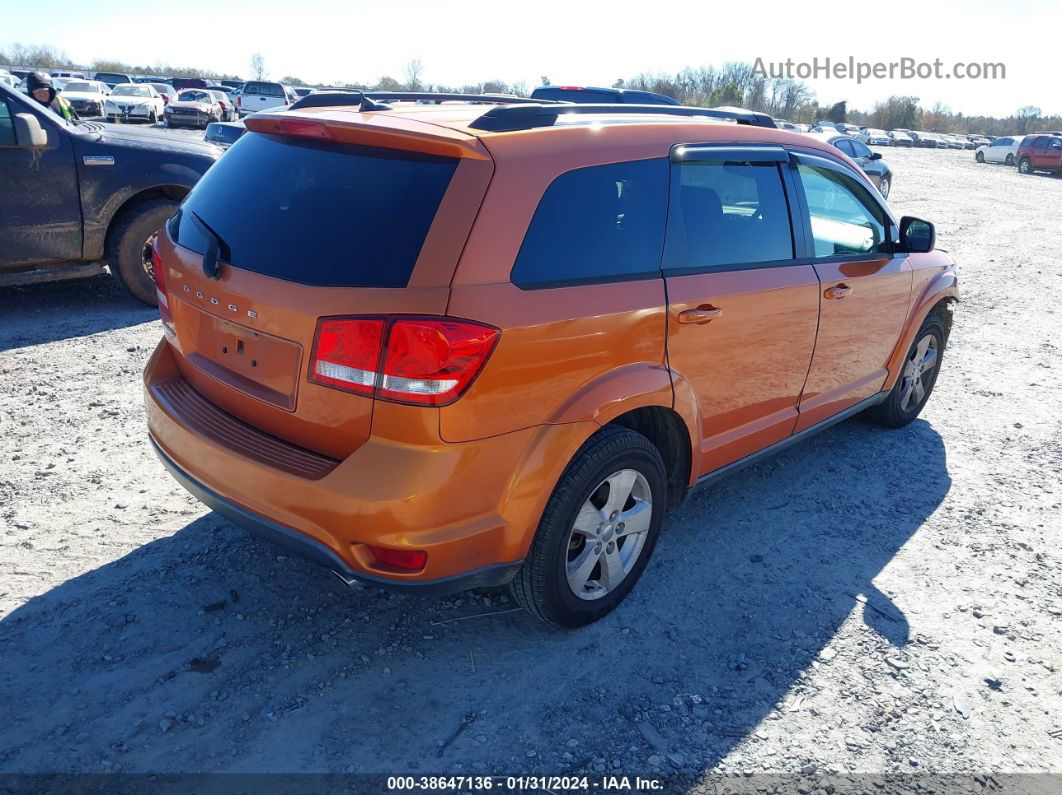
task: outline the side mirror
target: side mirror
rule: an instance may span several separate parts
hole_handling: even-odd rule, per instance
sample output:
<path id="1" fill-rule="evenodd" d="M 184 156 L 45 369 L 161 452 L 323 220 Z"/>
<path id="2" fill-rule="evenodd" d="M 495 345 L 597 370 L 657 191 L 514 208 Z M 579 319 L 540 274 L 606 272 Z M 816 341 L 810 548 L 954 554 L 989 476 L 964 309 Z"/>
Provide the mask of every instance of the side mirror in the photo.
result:
<path id="1" fill-rule="evenodd" d="M 869 158 L 871 160 L 881 160 L 883 155 L 879 152 L 874 151 L 876 152 L 872 152 Z"/>
<path id="2" fill-rule="evenodd" d="M 13 115 L 13 126 L 19 148 L 36 149 L 46 147 L 48 143 L 47 133 L 41 126 L 39 121 L 35 115 L 28 113 L 18 113 Z"/>
<path id="3" fill-rule="evenodd" d="M 930 222 L 910 216 L 903 216 L 900 222 L 900 244 L 903 251 L 914 253 L 925 253 L 931 251 L 935 248 L 935 226 Z"/>

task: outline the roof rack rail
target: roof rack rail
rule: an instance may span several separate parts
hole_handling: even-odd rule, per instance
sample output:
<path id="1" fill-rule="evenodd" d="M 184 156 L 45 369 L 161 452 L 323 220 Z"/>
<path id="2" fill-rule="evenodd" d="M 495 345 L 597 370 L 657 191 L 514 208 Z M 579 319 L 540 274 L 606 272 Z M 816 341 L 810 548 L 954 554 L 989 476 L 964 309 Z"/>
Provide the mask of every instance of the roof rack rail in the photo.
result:
<path id="1" fill-rule="evenodd" d="M 514 104 L 552 104 L 565 105 L 566 103 L 499 94 L 473 94 L 442 92 L 422 92 L 382 91 L 347 89 L 329 89 L 308 94 L 291 105 L 289 109 L 296 109 L 315 107 L 367 105 L 364 110 L 377 110 L 386 109 L 386 105 L 378 105 L 378 103 L 405 101 L 434 103 L 448 101 L 503 105 Z"/>
<path id="2" fill-rule="evenodd" d="M 543 103 L 494 108 L 479 117 L 467 126 L 472 129 L 494 132 L 506 132 L 553 126 L 560 115 L 657 115 L 703 117 L 722 119 L 749 125 L 775 128 L 774 121 L 765 114 L 737 109 L 713 109 L 676 105 L 592 104 L 548 104 Z"/>

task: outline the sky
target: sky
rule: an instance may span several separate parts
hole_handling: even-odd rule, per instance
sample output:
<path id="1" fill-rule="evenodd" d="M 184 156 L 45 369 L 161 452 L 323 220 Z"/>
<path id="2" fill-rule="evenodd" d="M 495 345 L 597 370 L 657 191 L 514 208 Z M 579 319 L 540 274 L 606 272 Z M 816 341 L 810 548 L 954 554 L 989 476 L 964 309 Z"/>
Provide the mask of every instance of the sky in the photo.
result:
<path id="1" fill-rule="evenodd" d="M 294 75 L 311 82 L 374 82 L 386 74 L 404 81 L 407 62 L 419 57 L 424 81 L 458 86 L 493 79 L 535 87 L 545 75 L 554 84 L 604 85 L 645 72 L 674 72 L 686 66 L 720 66 L 725 62 L 843 61 L 890 62 L 906 57 L 922 63 L 941 59 L 945 73 L 956 63 L 1004 63 L 1006 79 L 820 79 L 806 80 L 823 106 L 846 99 L 850 108 L 867 110 L 891 94 L 915 95 L 927 109 L 937 102 L 970 115 L 1008 115 L 1025 105 L 1039 106 L 1045 114 L 1062 114 L 1062 98 L 1056 50 L 1062 28 L 1062 3 L 1057 0 L 941 0 L 937 2 L 894 0 L 879 4 L 759 0 L 718 5 L 702 0 L 671 0 L 667 3 L 585 0 L 387 0 L 304 0 L 254 0 L 238 4 L 204 0 L 181 0 L 178 6 L 122 0 L 46 0 L 31 5 L 0 0 L 0 49 L 13 43 L 53 45 L 80 63 L 103 57 L 131 63 L 190 65 L 250 77 L 251 54 L 262 53 L 270 77 Z"/>

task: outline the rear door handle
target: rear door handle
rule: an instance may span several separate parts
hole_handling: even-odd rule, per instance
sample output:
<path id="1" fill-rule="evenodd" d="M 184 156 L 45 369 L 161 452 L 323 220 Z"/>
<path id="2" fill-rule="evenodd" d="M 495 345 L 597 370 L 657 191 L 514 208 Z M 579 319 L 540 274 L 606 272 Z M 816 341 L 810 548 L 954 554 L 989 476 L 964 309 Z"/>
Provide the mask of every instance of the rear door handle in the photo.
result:
<path id="1" fill-rule="evenodd" d="M 679 323 L 706 323 L 721 316 L 723 309 L 712 306 L 705 306 L 683 311 L 678 316 Z"/>
<path id="2" fill-rule="evenodd" d="M 824 297 L 828 299 L 842 299 L 851 293 L 854 289 L 844 284 L 840 284 L 827 289 L 824 293 Z"/>

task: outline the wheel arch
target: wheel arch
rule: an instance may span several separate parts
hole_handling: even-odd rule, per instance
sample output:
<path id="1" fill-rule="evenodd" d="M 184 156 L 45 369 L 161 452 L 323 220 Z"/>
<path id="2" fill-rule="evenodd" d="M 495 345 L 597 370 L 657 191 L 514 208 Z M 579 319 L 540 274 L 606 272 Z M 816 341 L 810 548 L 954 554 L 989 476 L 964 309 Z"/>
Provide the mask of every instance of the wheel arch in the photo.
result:
<path id="1" fill-rule="evenodd" d="M 98 259 L 103 257 L 117 222 L 135 206 L 145 201 L 156 199 L 165 199 L 179 202 L 191 191 L 190 187 L 176 184 L 160 184 L 131 193 L 124 197 L 117 195 L 113 207 L 109 207 L 99 222 L 85 227 L 85 259 Z"/>
<path id="2" fill-rule="evenodd" d="M 903 360 L 915 337 L 927 317 L 937 312 L 941 317 L 944 326 L 946 343 L 952 327 L 952 317 L 951 306 L 959 301 L 957 278 L 953 268 L 949 268 L 930 282 L 922 292 L 909 317 L 904 330 L 889 360 L 888 367 L 889 374 L 882 388 L 886 392 L 892 389 L 902 369 Z"/>

